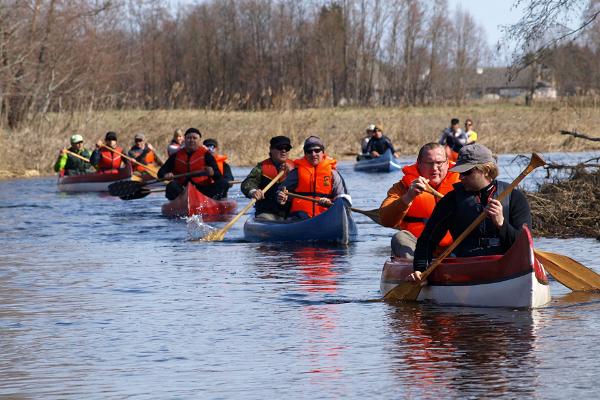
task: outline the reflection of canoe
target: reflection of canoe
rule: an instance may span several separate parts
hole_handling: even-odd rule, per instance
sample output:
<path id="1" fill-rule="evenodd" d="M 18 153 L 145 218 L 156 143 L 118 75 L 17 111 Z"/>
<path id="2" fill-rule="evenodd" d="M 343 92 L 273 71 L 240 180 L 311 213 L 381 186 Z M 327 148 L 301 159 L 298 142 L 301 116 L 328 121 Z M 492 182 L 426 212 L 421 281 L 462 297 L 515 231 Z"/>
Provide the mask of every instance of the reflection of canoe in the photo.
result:
<path id="1" fill-rule="evenodd" d="M 354 166 L 354 170 L 362 172 L 391 172 L 399 170 L 402 168 L 398 159 L 393 156 L 392 152 L 388 149 L 385 153 L 375 158 L 364 158 L 359 160 Z"/>
<path id="2" fill-rule="evenodd" d="M 206 196 L 196 189 L 196 188 L 191 182 L 177 198 L 162 205 L 162 215 L 169 217 L 186 217 L 199 214 L 202 215 L 204 221 L 210 222 L 213 221 L 226 220 L 231 214 L 235 213 L 237 205 L 236 201 L 231 199 L 216 200 Z"/>
<path id="3" fill-rule="evenodd" d="M 470 306 L 533 308 L 542 306 L 550 301 L 550 290 L 547 277 L 542 265 L 534 256 L 532 238 L 529 230 L 524 226 L 513 246 L 503 255 L 445 259 L 428 278 L 428 284 L 422 288 L 417 300 L 431 300 L 441 304 L 448 304 Z M 385 263 L 381 277 L 381 291 L 384 296 L 413 271 L 412 262 L 404 259 L 393 259 Z"/>
<path id="4" fill-rule="evenodd" d="M 347 202 L 343 199 L 337 199 L 331 207 L 324 212 L 313 218 L 302 220 L 294 220 L 276 221 L 258 220 L 252 217 L 247 220 L 244 226 L 244 233 L 246 240 L 253 241 L 267 241 L 271 242 L 282 241 L 312 241 L 333 242 L 343 244 L 347 244 L 355 238 L 357 233 L 357 229 L 350 211 L 347 207 Z"/>
<path id="5" fill-rule="evenodd" d="M 66 192 L 108 192 L 108 186 L 112 183 L 120 180 L 129 179 L 131 176 L 131 169 L 128 165 L 114 173 L 96 173 L 77 175 L 72 175 L 59 177 L 58 182 L 58 190 Z"/>

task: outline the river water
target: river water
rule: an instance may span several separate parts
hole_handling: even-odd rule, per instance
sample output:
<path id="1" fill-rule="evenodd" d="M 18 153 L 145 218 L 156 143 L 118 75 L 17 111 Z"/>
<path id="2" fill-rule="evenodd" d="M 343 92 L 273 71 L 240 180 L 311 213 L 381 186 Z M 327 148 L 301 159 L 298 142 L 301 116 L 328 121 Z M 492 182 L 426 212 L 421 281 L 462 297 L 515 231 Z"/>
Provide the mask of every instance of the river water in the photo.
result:
<path id="1" fill-rule="evenodd" d="M 355 214 L 360 239 L 347 247 L 244 243 L 241 219 L 220 243 L 194 241 L 209 230 L 200 220 L 169 220 L 160 216 L 161 192 L 129 203 L 106 195 L 57 193 L 54 178 L 0 181 L 0 398 L 15 398 L 260 399 L 277 397 L 321 399 L 340 398 L 429 398 L 485 397 L 588 398 L 597 397 L 600 347 L 600 295 L 573 293 L 552 280 L 553 301 L 539 310 L 483 309 L 410 304 L 399 306 L 367 301 L 379 297 L 380 272 L 389 252 L 389 240 L 394 231 L 371 223 L 365 216 Z M 401 177 L 400 173 L 371 175 L 354 173 L 350 162 L 339 164 L 357 208 L 370 209 L 377 207 L 389 186 Z M 536 247 L 565 254 L 600 272 L 600 242 L 593 239 L 536 239 Z M 503 180 L 511 181 L 523 167 L 507 155 L 500 158 Z M 546 155 L 546 159 L 566 163 L 590 158 L 590 153 Z M 545 175 L 540 170 L 525 182 L 530 188 Z M 229 197 L 239 198 L 239 208 L 248 203 L 234 186 Z M 244 177 L 249 168 L 233 168 L 235 177 Z"/>

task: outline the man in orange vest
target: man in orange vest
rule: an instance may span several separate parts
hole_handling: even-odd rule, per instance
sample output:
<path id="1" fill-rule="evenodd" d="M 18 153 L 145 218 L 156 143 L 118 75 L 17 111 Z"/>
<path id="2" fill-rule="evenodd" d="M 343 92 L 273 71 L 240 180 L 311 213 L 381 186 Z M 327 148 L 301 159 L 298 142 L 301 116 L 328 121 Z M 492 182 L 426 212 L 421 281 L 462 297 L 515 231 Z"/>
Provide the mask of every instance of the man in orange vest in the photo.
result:
<path id="1" fill-rule="evenodd" d="M 403 167 L 404 177 L 389 189 L 386 198 L 382 203 L 379 209 L 379 214 L 382 225 L 401 229 L 391 239 L 392 256 L 412 259 L 418 238 L 421 234 L 439 199 L 425 191 L 427 185 L 444 195 L 453 189 L 453 184 L 459 182 L 459 173 L 448 172 L 450 164 L 445 149 L 441 144 L 432 142 L 425 145 L 420 149 L 416 163 Z M 447 232 L 439 246 L 449 246 L 452 242 L 452 237 Z"/>
<path id="2" fill-rule="evenodd" d="M 182 193 L 187 184 L 191 183 L 201 192 L 205 195 L 215 199 L 222 199 L 228 187 L 228 182 L 223 177 L 218 167 L 216 160 L 209 150 L 200 142 L 201 134 L 199 130 L 195 128 L 189 128 L 185 133 L 185 146 L 169 157 L 169 158 L 159 170 L 157 174 L 159 178 L 169 179 L 173 179 L 174 175 L 179 175 L 194 172 L 206 172 L 208 175 L 200 176 L 187 176 L 178 178 L 167 185 L 166 192 L 166 197 L 170 200 L 172 200 Z"/>
<path id="3" fill-rule="evenodd" d="M 325 155 L 325 147 L 322 140 L 315 136 L 311 136 L 305 140 L 303 148 L 305 157 L 294 160 L 295 169 L 291 171 L 281 185 L 277 195 L 278 202 L 283 206 L 289 199 L 286 190 L 315 199 L 317 202 L 295 198 L 291 199 L 290 217 L 298 219 L 307 219 L 320 214 L 333 204 L 331 201 L 342 195 L 349 198 L 343 178 L 336 169 L 336 160 Z"/>
<path id="4" fill-rule="evenodd" d="M 117 133 L 110 131 L 106 133 L 104 142 L 98 141 L 95 149 L 90 157 L 90 163 L 96 168 L 99 173 L 112 173 L 116 174 L 121 167 L 123 161 L 121 156 L 116 153 L 123 153 L 123 149 L 117 145 Z M 116 152 L 111 151 L 110 149 L 114 149 Z"/>
<path id="5" fill-rule="evenodd" d="M 141 164 L 152 167 L 159 166 L 159 167 L 163 165 L 162 161 L 156 153 L 152 145 L 146 142 L 145 134 L 141 133 L 135 133 L 134 140 L 135 143 L 128 152 L 128 156 L 134 159 Z M 133 164 L 133 170 L 141 174 L 148 173 L 149 170 L 139 165 Z"/>

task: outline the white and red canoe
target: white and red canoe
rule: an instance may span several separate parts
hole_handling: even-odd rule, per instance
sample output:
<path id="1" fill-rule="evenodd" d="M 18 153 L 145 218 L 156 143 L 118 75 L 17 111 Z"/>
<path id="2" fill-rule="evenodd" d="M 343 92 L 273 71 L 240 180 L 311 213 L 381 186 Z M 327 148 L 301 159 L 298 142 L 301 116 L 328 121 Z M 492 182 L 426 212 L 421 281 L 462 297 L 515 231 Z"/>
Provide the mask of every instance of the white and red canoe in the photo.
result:
<path id="1" fill-rule="evenodd" d="M 59 177 L 57 187 L 59 191 L 66 192 L 108 192 L 108 186 L 112 183 L 121 180 L 130 179 L 132 175 L 131 168 L 128 163 L 125 167 L 113 172 L 98 172 L 89 174 L 73 175 L 67 175 Z"/>
<path id="2" fill-rule="evenodd" d="M 417 299 L 419 301 L 432 301 L 440 304 L 465 306 L 531 308 L 541 307 L 548 303 L 551 297 L 547 275 L 540 261 L 535 258 L 531 233 L 525 225 L 512 247 L 503 255 L 485 256 L 461 258 L 447 258 L 428 276 L 428 284 L 423 287 Z M 404 280 L 413 271 L 412 260 L 394 258 L 384 264 L 381 276 L 380 289 L 383 296 Z"/>
<path id="3" fill-rule="evenodd" d="M 202 194 L 193 184 L 189 183 L 184 190 L 177 198 L 162 205 L 161 211 L 164 216 L 171 217 L 188 217 L 194 215 L 201 215 L 206 222 L 223 221 L 232 217 L 236 210 L 237 204 L 236 200 L 228 199 L 216 200 Z"/>

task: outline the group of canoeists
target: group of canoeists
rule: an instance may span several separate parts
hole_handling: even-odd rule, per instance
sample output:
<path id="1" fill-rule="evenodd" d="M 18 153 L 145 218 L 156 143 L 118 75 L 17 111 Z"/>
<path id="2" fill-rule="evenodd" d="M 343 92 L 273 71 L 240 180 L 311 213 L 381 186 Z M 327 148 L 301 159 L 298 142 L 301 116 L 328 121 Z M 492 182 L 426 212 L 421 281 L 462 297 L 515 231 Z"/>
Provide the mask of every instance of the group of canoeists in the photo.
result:
<path id="1" fill-rule="evenodd" d="M 445 143 L 432 142 L 421 146 L 415 163 L 402 167 L 403 177 L 389 189 L 379 209 L 381 225 L 398 229 L 391 242 L 392 257 L 413 259 L 414 272 L 407 279 L 417 280 L 435 256 L 439 254 L 484 211 L 487 216 L 453 252 L 460 257 L 502 254 L 510 248 L 523 224 L 531 225 L 531 212 L 525 196 L 516 189 L 501 201 L 495 199 L 509 184 L 497 180 L 498 167 L 491 151 L 481 144 L 466 142 L 451 148 L 458 150 L 456 161 L 452 161 L 447 152 L 448 138 L 464 138 L 467 132 L 457 129 L 457 120 L 453 119 Z M 285 136 L 274 136 L 269 141 L 269 156 L 257 164 L 241 184 L 241 191 L 248 198 L 255 199 L 256 219 L 275 221 L 308 219 L 323 213 L 337 198 L 344 197 L 350 200 L 344 179 L 336 168 L 336 160 L 327 155 L 323 139 L 310 135 L 303 143 L 303 157 L 290 161 L 291 140 Z M 164 163 L 142 134 L 136 135 L 134 145 L 127 154 L 141 165 L 161 166 L 156 173 L 158 178 L 171 180 L 166 189 L 166 197 L 171 200 L 180 195 L 188 184 L 192 184 L 202 193 L 214 199 L 225 199 L 233 177 L 225 156 L 218 154 L 218 143 L 212 139 L 202 140 L 202 133 L 197 128 L 189 128 L 183 133 L 176 131 L 169 147 L 169 157 Z M 107 132 L 104 142 L 96 142 L 96 149 L 91 153 L 83 147 L 82 135 L 72 135 L 70 148 L 61 152 L 54 168 L 67 174 L 88 172 L 91 164 L 100 173 L 112 173 L 120 168 L 123 160 L 123 149 L 117 145 L 117 133 Z M 274 189 L 269 191 L 263 189 L 283 171 Z"/>

